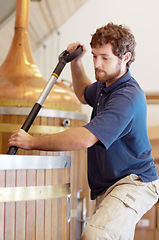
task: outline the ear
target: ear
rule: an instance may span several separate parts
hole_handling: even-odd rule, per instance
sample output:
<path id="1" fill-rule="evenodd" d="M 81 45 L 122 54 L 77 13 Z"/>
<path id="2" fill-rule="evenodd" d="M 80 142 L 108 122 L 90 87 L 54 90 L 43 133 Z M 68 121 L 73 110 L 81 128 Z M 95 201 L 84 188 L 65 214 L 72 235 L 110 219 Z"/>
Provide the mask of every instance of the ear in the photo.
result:
<path id="1" fill-rule="evenodd" d="M 123 62 L 126 64 L 130 59 L 131 57 L 131 52 L 127 52 L 124 56 Z"/>

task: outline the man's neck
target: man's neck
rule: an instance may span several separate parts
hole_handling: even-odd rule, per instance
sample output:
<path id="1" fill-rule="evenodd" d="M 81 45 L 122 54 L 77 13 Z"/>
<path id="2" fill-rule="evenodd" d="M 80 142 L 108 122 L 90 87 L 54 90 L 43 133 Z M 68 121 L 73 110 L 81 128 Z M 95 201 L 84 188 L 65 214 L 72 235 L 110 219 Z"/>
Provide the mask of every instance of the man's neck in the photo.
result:
<path id="1" fill-rule="evenodd" d="M 108 80 L 107 82 L 106 80 L 106 87 L 108 87 L 118 80 L 119 79 L 124 75 L 126 75 L 124 74 L 128 71 L 126 70 L 122 72 L 116 77 L 116 78 Z"/>

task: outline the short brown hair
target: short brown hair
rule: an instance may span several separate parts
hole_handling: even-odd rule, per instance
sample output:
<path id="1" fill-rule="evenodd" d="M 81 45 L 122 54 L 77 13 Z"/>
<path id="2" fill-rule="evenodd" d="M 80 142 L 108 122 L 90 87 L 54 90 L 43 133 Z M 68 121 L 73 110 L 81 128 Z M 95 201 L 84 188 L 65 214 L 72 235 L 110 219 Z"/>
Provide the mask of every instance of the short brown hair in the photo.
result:
<path id="1" fill-rule="evenodd" d="M 98 46 L 96 45 L 102 46 L 108 43 L 109 43 L 112 45 L 112 49 L 113 53 L 121 59 L 123 58 L 121 57 L 127 53 L 125 52 L 131 52 L 131 57 L 128 63 L 127 64 L 127 69 L 129 68 L 131 63 L 135 61 L 135 48 L 136 44 L 135 39 L 129 28 L 125 26 L 121 25 L 116 25 L 112 23 L 108 23 L 108 24 L 102 27 L 97 29 L 96 31 L 92 36 L 92 38 L 90 44 L 92 48 L 94 48 Z"/>

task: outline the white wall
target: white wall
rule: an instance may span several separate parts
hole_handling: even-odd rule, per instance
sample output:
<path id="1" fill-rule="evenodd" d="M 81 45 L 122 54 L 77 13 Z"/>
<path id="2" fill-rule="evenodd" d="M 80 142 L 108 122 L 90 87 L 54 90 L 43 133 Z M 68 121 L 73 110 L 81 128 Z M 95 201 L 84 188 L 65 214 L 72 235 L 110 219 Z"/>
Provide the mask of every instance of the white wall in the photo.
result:
<path id="1" fill-rule="evenodd" d="M 60 37 L 55 34 L 46 42 L 46 49 L 39 49 L 35 54 L 35 59 L 46 79 L 47 79 L 58 61 L 58 54 L 67 48 L 68 44 L 75 41 L 79 41 L 85 44 L 88 50 L 88 51 L 83 60 L 87 75 L 94 81 L 94 71 L 92 61 L 92 57 L 90 53 L 90 46 L 89 46 L 91 35 L 95 32 L 96 28 L 100 27 L 111 21 L 117 24 L 124 24 L 130 27 L 137 41 L 136 56 L 136 61 L 132 65 L 131 69 L 132 74 L 136 79 L 144 90 L 145 91 L 159 91 L 158 76 L 159 63 L 158 59 L 159 53 L 159 19 L 158 14 L 159 4 L 159 0 L 111 0 L 88 0 L 88 2 L 81 7 L 59 30 L 60 32 Z M 159 106 L 148 106 L 148 125 L 152 125 L 159 124 Z M 62 72 L 60 78 L 71 80 L 70 68 L 67 65 Z"/>

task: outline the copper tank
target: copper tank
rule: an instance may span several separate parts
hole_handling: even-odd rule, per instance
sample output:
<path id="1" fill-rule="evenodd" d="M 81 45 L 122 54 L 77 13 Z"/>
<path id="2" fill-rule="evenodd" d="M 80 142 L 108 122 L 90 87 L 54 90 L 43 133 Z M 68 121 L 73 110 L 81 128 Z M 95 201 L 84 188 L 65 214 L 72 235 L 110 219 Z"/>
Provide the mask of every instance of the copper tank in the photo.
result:
<path id="1" fill-rule="evenodd" d="M 27 100 L 27 104 L 28 106 L 32 106 L 34 100 L 37 100 L 45 85 L 46 81 L 43 77 L 40 71 L 34 61 L 31 51 L 28 35 L 28 29 L 29 7 L 29 0 L 17 0 L 16 8 L 15 31 L 11 46 L 8 54 L 4 62 L 0 68 L 0 102 L 4 104 L 12 104 L 16 102 L 16 99 L 18 99 L 18 106 L 22 106 L 26 105 L 23 100 Z M 79 102 L 76 97 L 71 88 L 66 86 L 63 82 L 56 82 L 45 103 L 45 107 L 63 109 L 69 110 L 70 105 L 75 110 L 80 111 L 80 106 Z"/>

